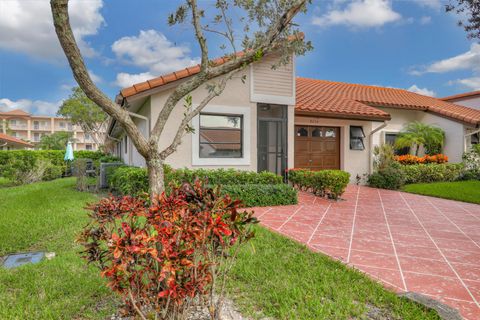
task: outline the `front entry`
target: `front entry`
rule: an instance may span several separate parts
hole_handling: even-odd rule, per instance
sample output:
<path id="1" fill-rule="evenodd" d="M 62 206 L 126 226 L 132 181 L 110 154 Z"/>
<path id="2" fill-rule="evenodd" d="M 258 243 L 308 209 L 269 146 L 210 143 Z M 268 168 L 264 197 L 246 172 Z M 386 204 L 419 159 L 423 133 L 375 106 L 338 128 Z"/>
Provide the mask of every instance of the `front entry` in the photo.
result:
<path id="1" fill-rule="evenodd" d="M 340 169 L 340 129 L 336 127 L 302 126 L 297 125 L 295 128 L 295 168 L 307 168 L 312 170 L 333 169 Z"/>
<path id="2" fill-rule="evenodd" d="M 287 168 L 287 115 L 288 111 L 287 106 L 281 105 L 259 104 L 257 108 L 258 130 L 257 135 L 258 171 L 269 171 L 284 176 Z"/>

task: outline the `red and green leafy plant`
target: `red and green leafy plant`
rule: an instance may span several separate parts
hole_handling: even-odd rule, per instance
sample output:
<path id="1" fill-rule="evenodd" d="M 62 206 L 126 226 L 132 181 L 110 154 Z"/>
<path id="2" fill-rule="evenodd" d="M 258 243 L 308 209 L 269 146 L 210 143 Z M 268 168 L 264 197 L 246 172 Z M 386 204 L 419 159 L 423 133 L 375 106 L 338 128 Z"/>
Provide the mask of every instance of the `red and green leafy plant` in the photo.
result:
<path id="1" fill-rule="evenodd" d="M 122 297 L 125 303 L 124 314 L 136 314 L 143 319 L 151 318 L 160 319 L 182 319 L 193 304 L 199 304 L 208 308 L 212 319 L 218 319 L 223 299 L 225 281 L 239 246 L 253 236 L 252 225 L 257 222 L 251 211 L 239 211 L 240 201 L 234 201 L 228 196 L 221 196 L 219 189 L 206 188 L 198 181 L 193 185 L 185 184 L 180 187 L 173 187 L 168 196 L 164 193 L 151 202 L 146 198 L 125 196 L 119 198 L 111 197 L 102 200 L 97 204 L 91 206 L 90 222 L 79 236 L 79 242 L 84 246 L 83 257 L 100 268 L 102 276 L 108 280 L 108 286 Z"/>
<path id="2" fill-rule="evenodd" d="M 431 163 L 446 163 L 448 162 L 448 158 L 447 156 L 442 154 L 430 155 L 426 155 L 422 157 L 420 157 L 413 155 L 408 154 L 406 155 L 396 156 L 395 155 L 394 160 L 404 165 L 424 164 Z"/>

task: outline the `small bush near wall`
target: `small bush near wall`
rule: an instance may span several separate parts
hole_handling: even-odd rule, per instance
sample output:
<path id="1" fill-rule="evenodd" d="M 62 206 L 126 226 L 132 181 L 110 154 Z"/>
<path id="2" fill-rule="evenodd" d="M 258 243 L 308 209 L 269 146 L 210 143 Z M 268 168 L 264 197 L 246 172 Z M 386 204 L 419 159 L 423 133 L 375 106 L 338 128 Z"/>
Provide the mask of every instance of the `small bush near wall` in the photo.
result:
<path id="1" fill-rule="evenodd" d="M 303 190 L 310 191 L 320 196 L 326 196 L 333 199 L 337 199 L 344 193 L 345 189 L 349 182 L 350 174 L 340 170 L 328 170 L 314 171 L 303 169 L 295 169 L 288 169 L 288 180 L 297 188 Z"/>
<path id="2" fill-rule="evenodd" d="M 416 165 L 409 165 L 401 166 L 401 169 L 405 177 L 405 183 L 409 184 L 416 183 L 441 182 L 445 182 L 454 181 L 458 179 L 462 174 L 463 168 L 464 168 L 463 164 L 420 164 Z"/>
<path id="3" fill-rule="evenodd" d="M 375 188 L 390 189 L 395 190 L 401 188 L 405 183 L 405 174 L 402 170 L 400 164 L 396 163 L 393 163 L 388 166 L 382 169 L 378 170 L 374 173 L 369 176 L 367 181 L 368 185 Z"/>
<path id="4" fill-rule="evenodd" d="M 463 163 L 465 167 L 464 171 L 459 179 L 466 180 L 480 180 L 480 145 L 479 144 L 472 146 L 471 150 L 464 153 L 462 159 L 463 159 Z"/>
<path id="5" fill-rule="evenodd" d="M 113 172 L 109 176 L 110 181 L 109 182 L 111 188 L 117 191 L 123 195 L 137 196 L 143 193 L 148 192 L 148 177 L 146 168 L 133 167 L 123 166 L 125 167 L 112 168 Z"/>

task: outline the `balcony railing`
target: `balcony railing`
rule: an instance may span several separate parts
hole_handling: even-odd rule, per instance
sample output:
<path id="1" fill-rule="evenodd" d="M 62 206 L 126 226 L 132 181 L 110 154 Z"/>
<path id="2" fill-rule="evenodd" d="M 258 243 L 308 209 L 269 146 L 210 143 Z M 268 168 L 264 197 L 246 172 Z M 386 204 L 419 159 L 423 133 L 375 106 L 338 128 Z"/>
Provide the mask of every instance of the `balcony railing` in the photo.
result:
<path id="1" fill-rule="evenodd" d="M 32 127 L 33 130 L 50 130 L 50 126 L 46 125 L 38 125 L 34 124 Z"/>
<path id="2" fill-rule="evenodd" d="M 22 130 L 27 130 L 28 128 L 27 124 L 20 124 L 22 123 L 18 124 L 18 123 L 16 124 L 9 124 L 9 128 L 11 129 Z"/>

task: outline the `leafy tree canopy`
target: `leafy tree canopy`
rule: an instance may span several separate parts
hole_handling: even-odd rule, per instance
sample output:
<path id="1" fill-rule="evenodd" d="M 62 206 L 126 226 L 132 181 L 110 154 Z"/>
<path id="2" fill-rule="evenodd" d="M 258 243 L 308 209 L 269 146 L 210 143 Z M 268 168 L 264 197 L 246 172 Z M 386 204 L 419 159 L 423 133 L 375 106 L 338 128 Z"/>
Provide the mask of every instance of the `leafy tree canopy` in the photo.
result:
<path id="1" fill-rule="evenodd" d="M 59 109 L 57 115 L 69 118 L 73 124 L 81 126 L 84 131 L 89 131 L 84 127 L 94 128 L 105 121 L 107 117 L 106 113 L 96 104 L 86 96 L 82 89 L 77 86 L 72 89 L 72 92 L 68 98 L 63 103 Z"/>
<path id="2" fill-rule="evenodd" d="M 37 147 L 43 150 L 63 150 L 65 149 L 68 142 L 69 141 L 73 141 L 73 133 L 69 132 L 56 132 L 51 134 L 43 136 L 42 136 L 40 141 Z"/>

